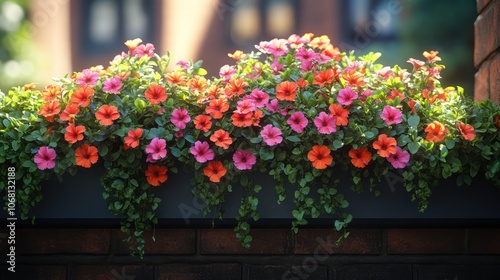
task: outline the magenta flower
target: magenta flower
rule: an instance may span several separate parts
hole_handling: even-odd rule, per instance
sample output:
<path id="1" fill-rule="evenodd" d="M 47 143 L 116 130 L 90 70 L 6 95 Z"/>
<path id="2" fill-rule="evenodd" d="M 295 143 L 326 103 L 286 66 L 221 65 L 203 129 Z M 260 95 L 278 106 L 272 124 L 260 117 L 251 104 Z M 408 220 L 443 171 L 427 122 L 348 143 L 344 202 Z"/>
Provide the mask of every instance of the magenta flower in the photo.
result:
<path id="1" fill-rule="evenodd" d="M 153 44 L 147 43 L 146 45 L 142 44 L 136 47 L 133 52 L 133 55 L 138 56 L 136 57 L 141 57 L 145 55 L 149 57 L 153 57 L 155 48 Z"/>
<path id="2" fill-rule="evenodd" d="M 396 146 L 396 153 L 392 154 L 391 153 L 387 159 L 391 164 L 394 168 L 398 169 L 400 168 L 404 168 L 409 161 L 410 157 L 409 153 L 407 151 L 403 150 L 398 146 Z"/>
<path id="3" fill-rule="evenodd" d="M 318 55 L 314 50 L 307 49 L 303 48 L 300 48 L 297 52 L 295 56 L 297 58 L 303 62 L 305 61 L 310 62 L 316 59 Z"/>
<path id="4" fill-rule="evenodd" d="M 265 143 L 270 146 L 273 146 L 277 145 L 283 141 L 281 129 L 277 128 L 272 126 L 274 125 L 268 124 L 263 129 L 260 133 Z"/>
<path id="5" fill-rule="evenodd" d="M 81 74 L 76 80 L 76 84 L 80 85 L 81 86 L 92 86 L 96 85 L 97 81 L 99 78 L 100 77 L 98 73 L 91 71 L 88 69 L 84 69 Z"/>
<path id="6" fill-rule="evenodd" d="M 244 97 L 244 100 L 248 100 L 254 103 L 256 108 L 262 108 L 266 106 L 268 104 L 269 100 L 269 95 L 265 92 L 257 88 L 251 92 L 251 94 Z"/>
<path id="7" fill-rule="evenodd" d="M 348 106 L 356 99 L 358 98 L 358 94 L 354 91 L 352 90 L 350 86 L 347 87 L 339 91 L 339 93 L 337 99 L 338 102 L 343 105 Z"/>
<path id="8" fill-rule="evenodd" d="M 205 142 L 196 141 L 193 147 L 190 148 L 190 153 L 194 155 L 195 158 L 198 162 L 203 163 L 214 159 L 214 153 L 210 148 L 209 143 L 204 141 Z"/>
<path id="9" fill-rule="evenodd" d="M 191 118 L 188 114 L 187 110 L 183 108 L 177 108 L 179 109 L 175 109 L 172 113 L 172 116 L 170 120 L 177 128 L 181 129 L 185 129 L 186 125 L 191 119 Z"/>
<path id="10" fill-rule="evenodd" d="M 385 106 L 380 116 L 386 123 L 388 125 L 397 124 L 402 122 L 402 112 L 398 109 L 394 107 L 390 106 Z"/>
<path id="11" fill-rule="evenodd" d="M 285 70 L 285 67 L 283 67 L 283 63 L 282 65 L 278 60 L 278 59 L 275 58 L 273 61 L 272 65 L 271 63 L 271 67 L 273 70 L 273 74 L 275 75 Z"/>
<path id="12" fill-rule="evenodd" d="M 236 168 L 240 170 L 251 170 L 253 166 L 256 163 L 256 159 L 255 155 L 250 151 L 238 150 L 234 153 L 233 157 L 233 161 Z"/>
<path id="13" fill-rule="evenodd" d="M 121 90 L 122 84 L 121 79 L 117 77 L 113 77 L 113 78 L 107 80 L 103 82 L 103 91 L 108 92 L 112 94 L 116 94 Z"/>
<path id="14" fill-rule="evenodd" d="M 234 113 L 245 114 L 253 112 L 256 110 L 256 104 L 249 100 L 241 100 L 237 102 L 237 110 L 233 111 Z"/>
<path id="15" fill-rule="evenodd" d="M 314 119 L 314 123 L 317 128 L 318 128 L 318 132 L 321 134 L 329 134 L 335 132 L 336 132 L 336 117 L 325 113 L 326 112 L 320 112 L 319 116 Z"/>
<path id="16" fill-rule="evenodd" d="M 278 100 L 276 99 L 271 100 L 268 104 L 266 104 L 267 109 L 272 113 L 274 113 L 279 110 L 280 110 L 278 103 Z"/>
<path id="17" fill-rule="evenodd" d="M 34 161 L 37 165 L 38 169 L 42 170 L 49 169 L 53 169 L 55 166 L 55 162 L 56 154 L 55 150 L 46 146 L 43 146 L 39 148 L 37 153 L 34 157 Z"/>
<path id="18" fill-rule="evenodd" d="M 288 49 L 287 44 L 288 46 L 288 41 L 285 39 L 274 39 L 270 41 L 267 47 L 268 47 L 268 52 L 277 57 L 284 55 L 288 53 Z"/>
<path id="19" fill-rule="evenodd" d="M 295 49 L 299 48 L 303 46 L 303 44 L 309 42 L 305 39 L 304 39 L 300 36 L 296 34 L 291 34 L 288 39 L 288 44 L 289 42 L 290 47 Z"/>
<path id="20" fill-rule="evenodd" d="M 190 66 L 190 63 L 188 61 L 180 60 L 175 64 L 178 66 L 182 69 L 184 70 L 188 70 Z"/>
<path id="21" fill-rule="evenodd" d="M 373 95 L 373 92 L 370 90 L 368 89 L 362 92 L 360 97 L 359 99 L 364 102 L 365 102 L 367 98 Z"/>
<path id="22" fill-rule="evenodd" d="M 292 130 L 298 133 L 302 133 L 304 129 L 308 124 L 308 120 L 302 112 L 294 112 L 287 121 L 287 122 L 291 127 Z"/>
<path id="23" fill-rule="evenodd" d="M 231 79 L 236 72 L 233 66 L 225 65 L 221 67 L 219 73 L 220 77 L 227 81 Z"/>
<path id="24" fill-rule="evenodd" d="M 165 139 L 161 139 L 154 137 L 151 141 L 149 145 L 147 146 L 145 150 L 148 155 L 148 159 L 151 161 L 156 161 L 166 157 L 167 153 L 166 146 L 166 141 Z"/>

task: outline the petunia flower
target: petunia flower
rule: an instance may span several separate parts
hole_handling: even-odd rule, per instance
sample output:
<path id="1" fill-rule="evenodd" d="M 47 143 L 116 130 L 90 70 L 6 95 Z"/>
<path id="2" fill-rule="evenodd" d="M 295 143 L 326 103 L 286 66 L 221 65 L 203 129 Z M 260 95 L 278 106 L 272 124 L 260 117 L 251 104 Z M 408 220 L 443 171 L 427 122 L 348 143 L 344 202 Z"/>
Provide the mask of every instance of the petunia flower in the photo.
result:
<path id="1" fill-rule="evenodd" d="M 251 94 L 244 97 L 244 100 L 248 100 L 252 102 L 257 108 L 263 108 L 268 104 L 269 100 L 269 95 L 265 92 L 257 88 L 253 90 L 252 90 Z"/>
<path id="2" fill-rule="evenodd" d="M 384 120 L 387 125 L 398 124 L 402 122 L 402 112 L 398 109 L 392 106 L 385 106 L 380 116 L 382 120 Z"/>
<path id="3" fill-rule="evenodd" d="M 134 55 L 138 57 L 146 56 L 151 57 L 155 56 L 154 55 L 155 48 L 153 44 L 149 43 L 145 44 L 147 45 L 141 44 L 136 47 L 132 53 L 132 55 Z"/>
<path id="4" fill-rule="evenodd" d="M 233 66 L 225 65 L 220 68 L 219 73 L 220 77 L 227 81 L 231 79 L 236 72 Z"/>
<path id="5" fill-rule="evenodd" d="M 396 146 L 397 142 L 395 138 L 391 137 L 387 137 L 387 135 L 385 134 L 380 134 L 377 141 L 376 141 L 372 144 L 373 148 L 377 150 L 377 154 L 378 154 L 382 157 L 387 158 L 391 155 L 396 153 Z"/>
<path id="6" fill-rule="evenodd" d="M 207 165 L 203 170 L 205 176 L 209 177 L 209 181 L 217 183 L 221 181 L 219 180 L 225 175 L 227 171 L 226 169 L 220 161 L 212 161 L 207 164 Z"/>
<path id="7" fill-rule="evenodd" d="M 53 169 L 55 166 L 56 153 L 54 149 L 50 148 L 47 146 L 43 146 L 38 149 L 37 153 L 34 157 L 34 161 L 37 165 L 37 168 L 41 170 L 49 169 Z"/>
<path id="8" fill-rule="evenodd" d="M 164 166 L 160 166 L 153 164 L 148 164 L 148 167 L 145 173 L 147 181 L 149 184 L 156 187 L 159 186 L 166 181 L 167 181 L 168 177 L 167 172 L 168 172 L 168 168 Z"/>
<path id="9" fill-rule="evenodd" d="M 372 159 L 372 155 L 368 150 L 367 148 L 363 147 L 362 147 L 358 149 L 357 150 L 353 148 L 348 152 L 349 157 L 351 158 L 351 162 L 354 166 L 358 168 L 362 168 L 366 167 L 371 160 Z"/>
<path id="10" fill-rule="evenodd" d="M 252 116 L 253 118 L 253 112 L 243 113 L 234 112 L 231 118 L 232 120 L 233 125 L 237 127 L 247 127 L 252 126 L 253 122 Z"/>
<path id="11" fill-rule="evenodd" d="M 342 105 L 338 104 L 331 104 L 329 107 L 330 112 L 331 116 L 334 116 L 336 120 L 336 125 L 339 126 L 345 126 L 348 124 L 349 110 L 343 108 Z"/>
<path id="12" fill-rule="evenodd" d="M 117 107 L 110 105 L 105 104 L 104 106 L 103 104 L 95 114 L 96 119 L 99 120 L 99 124 L 104 126 L 108 126 L 112 125 L 114 120 L 118 119 L 120 116 Z"/>
<path id="13" fill-rule="evenodd" d="M 224 90 L 226 95 L 230 97 L 236 95 L 243 95 L 245 92 L 244 88 L 248 86 L 248 84 L 244 79 L 240 78 L 234 79 L 236 78 L 231 78 L 228 82 Z"/>
<path id="14" fill-rule="evenodd" d="M 178 108 L 178 109 L 173 110 L 171 119 L 170 120 L 177 128 L 181 129 L 185 129 L 187 124 L 191 119 L 186 109 L 182 108 Z"/>
<path id="15" fill-rule="evenodd" d="M 351 105 L 352 102 L 358 98 L 358 94 L 354 91 L 352 90 L 350 86 L 348 86 L 345 88 L 340 90 L 339 93 L 337 97 L 337 101 L 341 104 L 347 106 Z"/>
<path id="16" fill-rule="evenodd" d="M 72 122 L 76 115 L 79 114 L 80 110 L 77 104 L 73 104 L 71 103 L 67 105 L 66 106 L 66 107 L 62 113 L 60 114 L 59 119 L 63 121 L 68 121 Z"/>
<path id="17" fill-rule="evenodd" d="M 445 125 L 437 121 L 433 121 L 432 123 L 428 124 L 424 131 L 427 133 L 425 140 L 431 142 L 439 142 L 445 139 L 446 136 L 449 132 Z"/>
<path id="18" fill-rule="evenodd" d="M 256 157 L 251 151 L 237 150 L 233 155 L 233 161 L 236 168 L 240 170 L 251 170 L 253 166 L 256 162 Z"/>
<path id="19" fill-rule="evenodd" d="M 407 151 L 403 150 L 398 146 L 396 146 L 396 151 L 394 154 L 388 155 L 390 156 L 386 158 L 391 164 L 393 167 L 397 169 L 404 168 L 409 161 L 410 157 L 409 153 Z"/>
<path id="20" fill-rule="evenodd" d="M 116 77 L 114 77 L 103 82 L 103 86 L 102 90 L 105 92 L 112 93 L 110 94 L 115 94 L 119 93 L 122 87 L 122 83 L 121 79 L 115 76 Z"/>
<path id="21" fill-rule="evenodd" d="M 231 137 L 230 137 L 229 133 L 221 129 L 220 129 L 216 131 L 210 137 L 210 139 L 216 146 L 221 147 L 224 149 L 228 149 L 229 147 L 232 143 L 233 142 Z"/>
<path id="22" fill-rule="evenodd" d="M 90 168 L 92 164 L 95 164 L 98 160 L 98 149 L 94 146 L 92 146 L 88 144 L 83 144 L 75 150 L 75 155 L 76 165 L 81 166 L 86 168 Z"/>
<path id="23" fill-rule="evenodd" d="M 134 130 L 132 129 L 128 131 L 127 136 L 124 137 L 124 142 L 127 147 L 134 148 L 140 145 L 140 137 L 141 137 L 143 133 L 143 129 L 142 128 L 138 128 Z"/>
<path id="24" fill-rule="evenodd" d="M 209 105 L 205 108 L 205 112 L 215 119 L 220 119 L 223 117 L 223 113 L 227 111 L 229 108 L 229 103 L 221 99 L 214 99 L 210 100 Z"/>
<path id="25" fill-rule="evenodd" d="M 476 135 L 475 131 L 473 126 L 469 124 L 465 124 L 461 122 L 458 122 L 456 125 L 463 138 L 466 140 L 471 141 L 475 139 Z"/>
<path id="26" fill-rule="evenodd" d="M 150 144 L 146 147 L 145 151 L 148 155 L 152 161 L 156 161 L 166 157 L 167 153 L 166 146 L 166 140 L 155 137 L 151 140 Z"/>
<path id="27" fill-rule="evenodd" d="M 319 169 L 326 169 L 328 165 L 332 163 L 333 159 L 334 158 L 330 155 L 331 151 L 327 146 L 320 145 L 316 145 L 312 147 L 312 149 L 308 152 L 307 156 L 308 158 L 311 162 L 314 168 Z"/>
<path id="28" fill-rule="evenodd" d="M 270 124 L 269 124 L 264 127 L 260 133 L 265 143 L 270 146 L 274 146 L 277 145 L 282 142 L 283 139 L 281 129 L 277 128 Z"/>
<path id="29" fill-rule="evenodd" d="M 195 117 L 193 121 L 195 125 L 195 128 L 204 132 L 208 132 L 212 126 L 211 117 L 206 115 L 199 115 Z"/>
<path id="30" fill-rule="evenodd" d="M 166 90 L 164 86 L 153 83 L 149 87 L 149 88 L 145 90 L 144 95 L 147 100 L 152 104 L 159 104 L 167 99 L 167 95 L 165 92 Z"/>
<path id="31" fill-rule="evenodd" d="M 190 153 L 194 155 L 195 158 L 198 162 L 203 163 L 214 159 L 214 153 L 210 148 L 209 143 L 204 141 L 203 142 L 199 141 L 194 142 L 194 146 L 190 148 Z"/>
<path id="32" fill-rule="evenodd" d="M 45 117 L 48 122 L 53 122 L 54 120 L 54 116 L 60 113 L 60 102 L 56 100 L 53 101 L 49 101 L 44 104 L 40 109 L 38 113 L 43 116 Z"/>
<path id="33" fill-rule="evenodd" d="M 75 105 L 85 107 L 89 106 L 92 97 L 93 97 L 94 93 L 94 89 L 90 87 L 86 86 L 84 86 L 76 89 L 71 96 L 70 101 L 73 104 L 77 104 Z"/>
<path id="34" fill-rule="evenodd" d="M 82 125 L 75 126 L 75 124 L 73 123 L 68 123 L 70 124 L 66 127 L 66 131 L 64 135 L 64 139 L 69 143 L 73 144 L 77 142 L 78 141 L 83 140 L 84 136 L 83 134 L 86 130 L 85 126 L 80 126 Z"/>
<path id="35" fill-rule="evenodd" d="M 314 78 L 313 83 L 314 84 L 324 87 L 329 85 L 332 83 L 335 76 L 334 74 L 334 70 L 332 69 L 326 69 L 328 70 L 321 71 L 315 74 Z"/>
<path id="36" fill-rule="evenodd" d="M 97 83 L 97 81 L 100 77 L 99 73 L 91 71 L 88 69 L 84 69 L 78 77 L 75 82 L 80 86 L 95 86 Z"/>
<path id="37" fill-rule="evenodd" d="M 314 123 L 317 128 L 319 133 L 322 134 L 329 134 L 335 132 L 336 132 L 336 118 L 327 114 L 324 112 L 320 112 L 319 116 L 314 119 Z"/>
<path id="38" fill-rule="evenodd" d="M 279 100 L 290 101 L 294 101 L 296 97 L 296 93 L 298 92 L 298 86 L 296 82 L 286 81 L 284 81 L 277 85 L 276 90 L 276 98 Z"/>
<path id="39" fill-rule="evenodd" d="M 308 124 L 308 120 L 302 112 L 295 112 L 291 114 L 292 115 L 288 118 L 287 122 L 290 126 L 292 130 L 298 133 L 302 133 L 304 129 Z"/>

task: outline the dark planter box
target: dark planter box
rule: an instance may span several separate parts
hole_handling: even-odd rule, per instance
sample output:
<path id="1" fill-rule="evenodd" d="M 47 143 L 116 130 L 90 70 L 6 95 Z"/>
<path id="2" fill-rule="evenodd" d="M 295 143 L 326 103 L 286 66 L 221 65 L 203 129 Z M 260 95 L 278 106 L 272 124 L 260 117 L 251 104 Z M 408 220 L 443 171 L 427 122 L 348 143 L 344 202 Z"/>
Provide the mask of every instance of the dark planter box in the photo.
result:
<path id="1" fill-rule="evenodd" d="M 382 194 L 378 197 L 368 191 L 356 193 L 349 189 L 348 184 L 340 187 L 340 192 L 344 194 L 350 205 L 345 211 L 354 215 L 352 225 L 367 226 L 415 226 L 422 225 L 431 226 L 500 225 L 500 189 L 494 187 L 492 182 L 478 179 L 470 186 L 456 187 L 455 179 L 443 180 L 439 186 L 434 187 L 428 209 L 423 213 L 418 212 L 418 204 L 411 201 L 411 196 L 405 189 L 395 172 L 378 186 Z M 103 188 L 100 183 L 100 178 L 103 174 L 103 167 L 97 166 L 90 169 L 80 169 L 76 176 L 66 175 L 59 179 L 55 176 L 43 185 L 43 200 L 33 208 L 31 213 L 36 216 L 36 225 L 80 225 L 84 226 L 101 225 L 119 225 L 122 218 L 108 212 L 107 203 L 102 197 Z M 202 202 L 192 197 L 189 174 L 181 172 L 177 174 L 170 174 L 167 182 L 155 189 L 156 195 L 162 199 L 160 205 L 156 211 L 161 226 L 211 226 L 213 216 L 203 218 L 200 210 Z M 261 219 L 256 224 L 261 225 L 290 225 L 292 218 L 294 186 L 288 186 L 288 195 L 285 203 L 278 205 L 273 182 L 269 175 L 257 174 L 255 181 L 263 186 L 259 196 L 259 210 Z M 234 186 L 234 191 L 226 197 L 224 220 L 215 219 L 215 225 L 234 225 L 237 211 L 242 193 Z M 333 225 L 333 217 L 321 217 L 317 219 L 309 219 L 309 225 Z M 2 218 L 7 218 L 6 213 L 2 211 Z M 30 224 L 30 220 L 22 223 Z"/>

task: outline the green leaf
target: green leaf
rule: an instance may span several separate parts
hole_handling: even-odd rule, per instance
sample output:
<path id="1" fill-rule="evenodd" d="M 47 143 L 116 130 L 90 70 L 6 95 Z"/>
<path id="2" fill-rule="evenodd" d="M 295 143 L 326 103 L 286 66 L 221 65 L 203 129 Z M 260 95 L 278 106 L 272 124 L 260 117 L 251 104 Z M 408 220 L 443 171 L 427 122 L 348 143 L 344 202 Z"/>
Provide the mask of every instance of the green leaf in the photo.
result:
<path id="1" fill-rule="evenodd" d="M 411 154 L 416 154 L 418 152 L 420 145 L 418 142 L 411 142 L 409 143 L 408 144 L 408 150 L 409 150 Z"/>
<path id="2" fill-rule="evenodd" d="M 196 142 L 196 138 L 192 135 L 188 135 L 190 134 L 186 135 L 185 135 L 184 139 L 189 142 L 191 143 L 195 143 Z"/>
<path id="3" fill-rule="evenodd" d="M 260 137 L 254 137 L 250 139 L 250 142 L 254 144 L 257 144 L 261 142 L 262 140 L 262 138 Z"/>
<path id="4" fill-rule="evenodd" d="M 293 210 L 292 213 L 293 217 L 297 220 L 300 221 L 302 220 L 304 215 L 304 211 Z"/>
<path id="5" fill-rule="evenodd" d="M 301 142 L 301 139 L 298 137 L 293 135 L 291 136 L 286 137 L 287 140 L 291 142 Z"/>
<path id="6" fill-rule="evenodd" d="M 371 139 L 376 135 L 373 133 L 374 132 L 368 131 L 364 133 L 365 137 L 369 139 Z"/>
<path id="7" fill-rule="evenodd" d="M 181 155 L 182 154 L 180 149 L 179 149 L 175 147 L 171 147 L 170 149 L 171 153 L 174 157 L 179 158 Z"/>
<path id="8" fill-rule="evenodd" d="M 333 143 L 333 147 L 336 149 L 338 149 L 342 148 L 344 144 L 343 143 L 343 142 L 339 140 L 335 140 Z"/>
<path id="9" fill-rule="evenodd" d="M 420 121 L 420 117 L 417 115 L 413 115 L 408 118 L 408 122 L 409 126 L 416 130 Z"/>

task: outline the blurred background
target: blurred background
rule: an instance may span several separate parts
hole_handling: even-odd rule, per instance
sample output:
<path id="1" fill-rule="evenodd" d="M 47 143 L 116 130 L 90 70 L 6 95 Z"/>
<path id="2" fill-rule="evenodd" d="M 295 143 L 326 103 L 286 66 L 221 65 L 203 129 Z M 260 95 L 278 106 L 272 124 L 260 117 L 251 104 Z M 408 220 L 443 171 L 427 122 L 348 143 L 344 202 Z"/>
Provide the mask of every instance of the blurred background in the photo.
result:
<path id="1" fill-rule="evenodd" d="M 234 62 L 226 55 L 237 50 L 251 51 L 258 42 L 275 38 L 285 38 L 294 33 L 301 35 L 308 32 L 329 36 L 333 44 L 343 50 L 355 50 L 358 55 L 379 50 L 383 55 L 379 61 L 384 64 L 392 65 L 396 64 L 411 70 L 411 65 L 406 62 L 410 57 L 423 60 L 422 51 L 438 50 L 446 67 L 442 73 L 444 85 L 460 85 L 472 96 L 475 70 L 473 64 L 474 21 L 476 17 L 476 1 L 430 0 L 165 0 L 0 0 L 0 89 L 5 92 L 12 86 L 32 82 L 39 83 L 41 87 L 51 82 L 51 77 L 58 77 L 96 65 L 106 65 L 115 55 L 125 51 L 124 41 L 138 37 L 155 45 L 157 53 L 163 54 L 170 50 L 173 56 L 172 64 L 179 60 L 203 60 L 209 77 L 218 75 L 219 67 Z"/>

